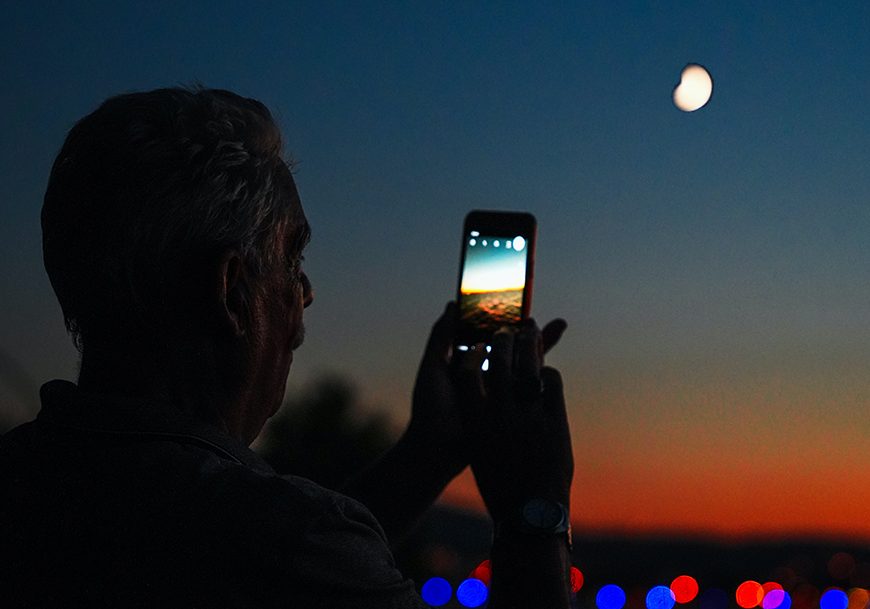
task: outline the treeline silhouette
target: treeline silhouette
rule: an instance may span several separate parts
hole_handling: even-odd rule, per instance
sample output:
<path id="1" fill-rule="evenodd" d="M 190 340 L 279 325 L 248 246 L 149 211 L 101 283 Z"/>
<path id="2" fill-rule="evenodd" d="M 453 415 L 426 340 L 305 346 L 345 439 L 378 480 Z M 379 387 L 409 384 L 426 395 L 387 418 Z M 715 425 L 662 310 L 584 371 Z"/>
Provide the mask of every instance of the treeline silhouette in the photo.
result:
<path id="1" fill-rule="evenodd" d="M 372 463 L 392 445 L 395 439 L 388 416 L 382 411 L 365 407 L 356 386 L 347 378 L 334 373 L 319 378 L 295 392 L 290 393 L 279 411 L 268 423 L 255 449 L 278 473 L 302 476 L 329 488 L 338 489 L 347 481 Z"/>

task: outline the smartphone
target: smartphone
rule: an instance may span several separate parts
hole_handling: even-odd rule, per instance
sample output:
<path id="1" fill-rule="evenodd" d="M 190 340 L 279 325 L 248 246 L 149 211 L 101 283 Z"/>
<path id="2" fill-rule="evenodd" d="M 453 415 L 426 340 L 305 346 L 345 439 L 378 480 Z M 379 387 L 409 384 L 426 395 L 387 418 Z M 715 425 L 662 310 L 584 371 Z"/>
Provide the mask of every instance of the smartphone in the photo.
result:
<path id="1" fill-rule="evenodd" d="M 493 333 L 500 327 L 518 324 L 530 315 L 532 294 L 537 226 L 536 220 L 531 213 L 475 210 L 466 215 L 463 230 L 458 288 L 457 292 L 458 316 L 457 347 L 464 352 L 478 343 L 488 344 Z"/>

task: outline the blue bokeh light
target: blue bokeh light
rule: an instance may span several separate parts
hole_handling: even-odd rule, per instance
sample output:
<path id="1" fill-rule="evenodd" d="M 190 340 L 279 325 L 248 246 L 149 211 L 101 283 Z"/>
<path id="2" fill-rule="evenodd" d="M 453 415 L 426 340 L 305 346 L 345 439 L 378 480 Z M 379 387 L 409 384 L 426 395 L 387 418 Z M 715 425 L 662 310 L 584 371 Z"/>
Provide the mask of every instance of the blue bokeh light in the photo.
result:
<path id="1" fill-rule="evenodd" d="M 462 606 L 470 608 L 474 608 L 479 607 L 486 602 L 488 594 L 488 590 L 485 584 L 481 580 L 474 578 L 469 578 L 462 582 L 457 589 L 456 594 L 457 599 Z"/>
<path id="2" fill-rule="evenodd" d="M 622 609 L 626 602 L 626 595 L 623 589 L 616 585 L 612 584 L 608 584 L 601 588 L 596 595 L 596 604 L 599 609 Z"/>
<path id="3" fill-rule="evenodd" d="M 424 601 L 431 606 L 439 607 L 446 604 L 450 599 L 452 595 L 452 587 L 448 581 L 439 577 L 433 577 L 426 581 L 422 588 L 421 595 Z"/>
<path id="4" fill-rule="evenodd" d="M 846 594 L 843 590 L 832 588 L 823 593 L 820 600 L 820 605 L 821 609 L 846 609 L 848 606 L 848 598 Z"/>
<path id="5" fill-rule="evenodd" d="M 782 599 L 780 603 L 776 609 L 791 609 L 792 603 L 791 595 L 787 592 L 784 591 L 783 594 Z"/>
<path id="6" fill-rule="evenodd" d="M 673 609 L 675 603 L 675 599 L 673 594 L 669 587 L 661 585 L 652 588 L 648 593 L 646 597 L 646 605 L 647 609 Z"/>

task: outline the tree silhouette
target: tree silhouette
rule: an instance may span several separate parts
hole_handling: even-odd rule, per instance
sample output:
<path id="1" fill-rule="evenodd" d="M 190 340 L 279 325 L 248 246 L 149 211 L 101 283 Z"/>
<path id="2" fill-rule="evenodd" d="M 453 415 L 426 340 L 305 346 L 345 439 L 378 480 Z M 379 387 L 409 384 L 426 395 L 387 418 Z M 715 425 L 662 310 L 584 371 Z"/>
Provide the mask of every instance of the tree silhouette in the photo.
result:
<path id="1" fill-rule="evenodd" d="M 363 410 L 356 387 L 346 378 L 333 374 L 318 379 L 287 399 L 281 409 L 269 422 L 256 451 L 279 473 L 297 475 L 308 478 L 328 488 L 337 488 L 373 462 L 393 444 L 394 440 L 387 416 L 383 413 L 368 414 Z"/>

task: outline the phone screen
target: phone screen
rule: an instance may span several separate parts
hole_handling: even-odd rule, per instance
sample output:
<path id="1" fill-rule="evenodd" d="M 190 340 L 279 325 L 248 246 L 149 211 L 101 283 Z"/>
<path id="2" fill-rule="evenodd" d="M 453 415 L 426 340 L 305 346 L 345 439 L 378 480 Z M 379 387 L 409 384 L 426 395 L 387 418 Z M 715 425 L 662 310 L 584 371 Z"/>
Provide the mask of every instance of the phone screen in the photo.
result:
<path id="1" fill-rule="evenodd" d="M 464 262 L 461 273 L 459 307 L 460 322 L 486 333 L 492 333 L 500 327 L 517 323 L 522 319 L 529 250 L 527 237 L 519 234 L 512 235 L 497 235 L 473 229 L 467 231 L 464 247 Z"/>

